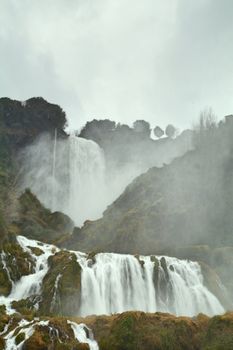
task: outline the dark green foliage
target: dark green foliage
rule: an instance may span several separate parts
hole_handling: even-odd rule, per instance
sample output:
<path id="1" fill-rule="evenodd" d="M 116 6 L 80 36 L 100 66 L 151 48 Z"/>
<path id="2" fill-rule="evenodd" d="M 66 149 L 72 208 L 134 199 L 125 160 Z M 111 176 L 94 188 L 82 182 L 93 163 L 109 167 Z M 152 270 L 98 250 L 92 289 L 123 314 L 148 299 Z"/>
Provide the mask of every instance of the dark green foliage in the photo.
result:
<path id="1" fill-rule="evenodd" d="M 164 135 L 164 131 L 158 126 L 156 126 L 153 131 L 154 131 L 154 135 L 158 138 L 162 137 Z"/>
<path id="2" fill-rule="evenodd" d="M 138 120 L 133 123 L 133 125 L 134 131 L 146 137 L 150 137 L 151 130 L 150 128 L 150 124 L 147 122 L 143 120 Z"/>
<path id="3" fill-rule="evenodd" d="M 6 98 L 0 98 L 0 111 L 2 132 L 10 137 L 11 134 L 15 136 L 14 144 L 22 146 L 31 141 L 38 135 L 43 132 L 50 132 L 54 133 L 54 129 L 58 129 L 58 133 L 65 135 L 64 130 L 67 124 L 65 112 L 57 105 L 49 103 L 41 97 L 31 98 L 24 103 Z"/>
<path id="4" fill-rule="evenodd" d="M 165 130 L 165 134 L 170 138 L 173 138 L 171 137 L 175 136 L 176 129 L 175 128 L 173 125 L 169 124 L 169 126 L 168 124 Z"/>

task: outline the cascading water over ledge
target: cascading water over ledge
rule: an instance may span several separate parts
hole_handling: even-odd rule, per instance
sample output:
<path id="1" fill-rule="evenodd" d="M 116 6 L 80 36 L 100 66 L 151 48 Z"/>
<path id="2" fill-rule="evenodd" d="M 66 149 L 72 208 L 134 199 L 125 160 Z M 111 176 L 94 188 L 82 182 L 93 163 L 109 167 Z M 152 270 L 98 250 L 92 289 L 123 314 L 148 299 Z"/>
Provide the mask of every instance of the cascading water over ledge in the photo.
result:
<path id="1" fill-rule="evenodd" d="M 141 256 L 137 257 L 131 255 L 127 255 L 108 253 L 101 253 L 94 256 L 94 261 L 86 259 L 83 255 L 77 254 L 78 260 L 82 268 L 82 280 L 81 303 L 80 313 L 84 316 L 92 314 L 104 314 L 119 313 L 130 310 L 138 310 L 148 312 L 154 312 L 158 311 L 172 313 L 178 315 L 192 316 L 201 312 L 210 315 L 223 313 L 224 309 L 218 300 L 204 285 L 200 265 L 196 262 L 181 260 L 170 257 Z"/>
<path id="2" fill-rule="evenodd" d="M 138 310 L 148 312 L 154 312 L 158 311 L 171 313 L 177 315 L 193 316 L 201 312 L 211 316 L 223 313 L 224 309 L 219 301 L 204 285 L 200 265 L 196 262 L 167 257 L 145 256 L 136 256 L 123 254 L 105 253 L 98 253 L 90 260 L 87 254 L 79 252 L 66 251 L 72 255 L 76 255 L 77 261 L 81 268 L 81 290 L 77 291 L 80 296 L 80 305 L 76 316 L 81 316 L 119 313 L 130 310 Z M 41 290 L 44 278 L 49 271 L 48 258 L 61 251 L 53 246 L 18 236 L 18 242 L 25 251 L 31 255 L 32 259 L 37 262 L 33 274 L 22 276 L 19 281 L 13 284 L 12 291 L 8 297 L 0 297 L 0 304 L 5 304 L 10 315 L 14 310 L 11 306 L 12 300 L 19 300 L 34 296 L 41 297 Z M 54 277 L 53 296 L 51 300 L 51 310 L 57 302 L 60 302 L 59 285 L 63 271 L 59 271 L 58 275 Z M 39 257 L 35 256 L 30 247 L 37 247 L 43 252 Z"/>
<path id="3" fill-rule="evenodd" d="M 179 315 L 193 316 L 201 312 L 210 315 L 223 313 L 224 309 L 219 301 L 204 285 L 200 265 L 195 262 L 169 257 L 142 256 L 108 253 L 98 253 L 91 260 L 86 253 L 67 251 L 75 260 L 75 254 L 78 263 L 81 267 L 81 289 L 76 291 L 80 297 L 80 304 L 76 314 L 81 316 L 119 313 L 130 310 L 138 310 L 148 312 L 167 312 Z M 6 304 L 8 313 L 14 312 L 11 306 L 12 301 L 25 299 L 31 296 L 40 296 L 44 278 L 50 269 L 48 259 L 61 250 L 53 246 L 18 236 L 18 242 L 25 251 L 30 254 L 36 264 L 33 274 L 22 276 L 19 281 L 13 284 L 12 291 L 8 297 L 0 297 L 0 304 Z M 58 274 L 54 276 L 53 296 L 51 300 L 51 309 L 61 301 L 59 293 L 63 270 L 59 270 Z M 35 256 L 30 247 L 37 247 L 43 252 L 39 257 Z"/>

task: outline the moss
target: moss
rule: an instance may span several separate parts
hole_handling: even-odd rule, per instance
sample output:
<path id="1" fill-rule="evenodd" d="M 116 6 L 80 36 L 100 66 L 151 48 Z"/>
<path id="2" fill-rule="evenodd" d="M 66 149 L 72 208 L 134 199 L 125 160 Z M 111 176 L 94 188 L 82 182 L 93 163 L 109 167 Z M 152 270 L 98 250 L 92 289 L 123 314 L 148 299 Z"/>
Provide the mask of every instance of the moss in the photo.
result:
<path id="1" fill-rule="evenodd" d="M 28 247 L 32 252 L 34 255 L 39 256 L 43 254 L 43 250 L 39 249 L 41 248 L 36 247 L 32 247 L 28 246 Z"/>
<path id="2" fill-rule="evenodd" d="M 0 337 L 0 349 L 4 349 L 5 347 L 5 342 L 3 338 L 2 337 L 1 335 Z"/>
<path id="3" fill-rule="evenodd" d="M 60 315 L 75 315 L 78 313 L 80 302 L 81 278 L 81 268 L 77 261 L 76 255 L 67 251 L 61 251 L 52 256 L 49 259 L 49 270 L 45 277 L 43 281 L 42 294 L 42 301 L 40 304 L 40 312 L 43 314 L 48 314 L 48 313 Z M 57 283 L 57 290 L 54 289 Z"/>
<path id="4" fill-rule="evenodd" d="M 115 350 L 119 349 L 124 350 L 132 350 L 136 349 L 136 336 L 137 336 L 135 332 L 135 314 L 133 313 L 125 313 L 119 316 L 118 316 L 111 329 L 111 333 L 106 341 L 106 337 L 100 341 L 100 348 L 103 350 L 112 349 L 110 350 Z"/>
<path id="5" fill-rule="evenodd" d="M 5 305 L 0 305 L 0 318 L 1 316 L 6 314 L 6 309 Z"/>
<path id="6" fill-rule="evenodd" d="M 203 350 L 229 350 L 233 349 L 233 314 L 231 313 L 220 316 L 216 316 L 211 319 L 208 325 L 208 328 L 205 336 L 203 342 Z"/>
<path id="7" fill-rule="evenodd" d="M 24 344 L 23 349 L 26 350 L 43 350 L 47 349 L 66 350 L 74 350 L 89 349 L 81 346 L 81 344 L 74 337 L 73 331 L 69 325 L 68 325 L 66 320 L 61 319 L 57 318 L 54 318 L 50 320 L 49 326 L 35 326 L 35 330 L 33 334 Z"/>
<path id="8" fill-rule="evenodd" d="M 7 266 L 11 276 L 11 280 L 15 281 L 19 280 L 23 275 L 27 275 L 31 273 L 32 273 L 35 263 L 30 254 L 24 251 L 19 244 L 15 243 L 7 243 L 3 245 L 3 249 L 5 253 L 5 257 Z"/>
<path id="9" fill-rule="evenodd" d="M 15 339 L 16 345 L 20 344 L 23 340 L 24 342 L 25 337 L 25 333 L 23 332 L 22 332 L 18 334 Z"/>
<path id="10" fill-rule="evenodd" d="M 35 306 L 37 303 L 38 302 L 37 297 L 33 298 L 34 297 L 30 297 L 26 299 L 22 299 L 18 301 L 13 301 L 12 303 L 12 307 L 18 312 L 22 315 L 27 316 L 34 317 L 38 314 L 37 313 Z"/>
<path id="11" fill-rule="evenodd" d="M 0 262 L 0 295 L 8 296 L 11 290 L 12 286 L 12 285 L 8 277 L 8 275 L 5 269 L 3 269 L 3 266 Z"/>
<path id="12" fill-rule="evenodd" d="M 0 209 L 0 244 L 1 242 L 6 236 L 7 232 L 6 225 L 3 215 L 2 211 Z"/>

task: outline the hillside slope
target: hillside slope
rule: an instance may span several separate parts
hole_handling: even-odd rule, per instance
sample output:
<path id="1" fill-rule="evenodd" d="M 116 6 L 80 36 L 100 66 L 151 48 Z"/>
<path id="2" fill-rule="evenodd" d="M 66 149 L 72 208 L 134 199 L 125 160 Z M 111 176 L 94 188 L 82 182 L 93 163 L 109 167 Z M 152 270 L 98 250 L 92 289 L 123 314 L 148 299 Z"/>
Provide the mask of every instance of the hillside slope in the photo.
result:
<path id="1" fill-rule="evenodd" d="M 81 230 L 76 230 L 67 245 L 86 251 L 91 250 L 100 250 L 126 253 L 155 254 L 164 254 L 204 261 L 212 265 L 220 271 L 228 285 L 231 284 L 226 264 L 232 266 L 233 246 L 233 218 L 232 214 L 233 202 L 233 163 L 232 118 L 230 117 L 216 128 L 199 132 L 195 151 L 187 152 L 183 157 L 175 159 L 171 164 L 158 168 L 153 168 L 133 181 L 113 204 L 109 206 L 100 220 L 86 222 Z"/>

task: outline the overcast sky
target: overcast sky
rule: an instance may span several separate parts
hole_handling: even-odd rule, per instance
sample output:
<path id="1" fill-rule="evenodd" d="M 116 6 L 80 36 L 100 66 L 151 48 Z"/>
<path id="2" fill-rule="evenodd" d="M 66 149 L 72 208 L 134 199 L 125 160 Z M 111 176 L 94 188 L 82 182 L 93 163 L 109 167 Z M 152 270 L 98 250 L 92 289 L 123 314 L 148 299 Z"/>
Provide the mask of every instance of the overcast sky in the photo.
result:
<path id="1" fill-rule="evenodd" d="M 25 100 L 34 96 L 41 96 L 49 101 L 59 104 L 66 112 L 71 128 L 80 128 L 87 120 L 108 118 L 124 123 L 132 124 L 134 120 L 142 118 L 150 122 L 152 126 L 172 123 L 180 129 L 190 126 L 204 108 L 211 106 L 220 119 L 233 111 L 233 0 L 0 0 L 0 96 L 6 96 L 14 99 Z"/>

